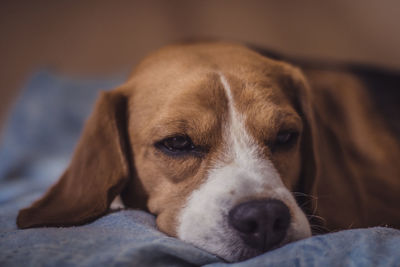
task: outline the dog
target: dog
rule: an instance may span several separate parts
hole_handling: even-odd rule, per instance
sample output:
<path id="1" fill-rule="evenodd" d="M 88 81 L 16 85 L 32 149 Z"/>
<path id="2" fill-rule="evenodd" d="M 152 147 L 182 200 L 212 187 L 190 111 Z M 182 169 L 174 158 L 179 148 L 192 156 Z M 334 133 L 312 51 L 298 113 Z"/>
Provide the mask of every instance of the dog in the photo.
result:
<path id="1" fill-rule="evenodd" d="M 113 200 L 119 195 L 125 207 L 146 210 L 155 215 L 158 228 L 165 233 L 213 253 L 230 262 L 245 260 L 294 241 L 310 237 L 314 228 L 334 230 L 382 225 L 400 228 L 400 214 L 398 206 L 400 202 L 400 147 L 397 139 L 375 107 L 361 80 L 347 72 L 296 67 L 286 62 L 266 57 L 242 45 L 216 42 L 168 46 L 155 52 L 140 63 L 125 84 L 114 90 L 101 94 L 87 123 L 69 166 L 57 183 L 40 199 L 19 213 L 16 224 L 21 228 L 48 226 L 68 226 L 85 224 L 107 213 Z"/>

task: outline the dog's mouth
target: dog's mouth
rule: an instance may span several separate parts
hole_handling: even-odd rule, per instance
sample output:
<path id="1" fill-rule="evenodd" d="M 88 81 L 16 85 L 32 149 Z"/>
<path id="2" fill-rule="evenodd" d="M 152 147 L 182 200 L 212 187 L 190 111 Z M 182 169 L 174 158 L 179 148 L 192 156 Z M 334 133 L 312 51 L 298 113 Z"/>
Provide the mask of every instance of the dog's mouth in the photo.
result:
<path id="1" fill-rule="evenodd" d="M 283 242 L 268 248 L 256 249 L 247 245 L 243 245 L 240 247 L 235 248 L 232 252 L 230 256 L 226 257 L 227 256 L 218 256 L 221 258 L 225 261 L 228 262 L 239 262 L 247 260 L 258 256 L 265 253 L 279 248 L 283 246 L 288 243 L 284 242 Z"/>
<path id="2" fill-rule="evenodd" d="M 310 236 L 310 234 L 306 227 L 299 227 L 305 223 L 297 217 L 296 212 L 292 212 L 289 208 L 283 201 L 275 199 L 258 199 L 241 203 L 233 207 L 227 212 L 220 211 L 220 216 L 205 228 L 199 225 L 192 225 L 192 231 L 193 235 L 184 236 L 187 238 L 180 238 L 198 247 L 217 255 L 222 259 L 228 262 L 234 262 L 243 261 L 258 256 L 267 252 L 281 247 L 291 242 Z M 196 233 L 193 232 L 193 229 L 202 230 Z"/>
<path id="3" fill-rule="evenodd" d="M 191 194 L 180 213 L 178 221 L 177 237 L 181 239 L 218 256 L 229 262 L 242 261 L 280 247 L 288 243 L 311 236 L 310 225 L 305 215 L 288 189 L 280 185 L 279 175 L 270 168 L 262 169 L 258 165 L 252 169 L 253 173 L 249 169 L 243 170 L 235 168 L 218 168 L 211 174 L 209 180 Z M 269 173 L 267 177 L 257 174 L 259 173 Z M 224 179 L 220 177 L 230 177 L 230 179 Z"/>
<path id="4" fill-rule="evenodd" d="M 233 252 L 234 257 L 228 258 L 222 258 L 227 262 L 232 263 L 236 262 L 240 262 L 256 257 L 265 253 L 272 250 L 277 249 L 285 245 L 286 244 L 281 244 L 283 245 L 278 245 L 268 250 L 264 251 L 253 249 L 249 247 L 243 247 L 234 251 Z"/>

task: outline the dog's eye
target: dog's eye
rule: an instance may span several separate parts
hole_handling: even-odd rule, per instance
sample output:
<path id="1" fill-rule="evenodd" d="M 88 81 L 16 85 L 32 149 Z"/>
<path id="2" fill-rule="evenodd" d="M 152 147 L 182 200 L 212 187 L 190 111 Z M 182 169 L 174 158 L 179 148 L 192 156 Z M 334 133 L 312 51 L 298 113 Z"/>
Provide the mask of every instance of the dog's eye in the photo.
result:
<path id="1" fill-rule="evenodd" d="M 296 142 L 300 133 L 293 131 L 282 131 L 277 134 L 274 144 L 273 142 L 272 150 L 283 149 L 287 149 L 292 147 Z"/>
<path id="2" fill-rule="evenodd" d="M 178 155 L 190 152 L 194 152 L 196 151 L 196 147 L 191 140 L 189 136 L 172 136 L 174 137 L 169 137 L 162 140 L 156 143 L 155 146 L 157 148 L 165 153 L 174 155 Z"/>
<path id="3" fill-rule="evenodd" d="M 192 142 L 189 137 L 183 136 L 175 136 L 177 137 L 173 137 L 165 139 L 162 143 L 164 147 L 170 151 L 188 151 L 194 149 L 194 146 Z"/>
<path id="4" fill-rule="evenodd" d="M 290 132 L 281 132 L 277 134 L 276 143 L 279 144 L 285 144 L 292 140 L 294 136 L 294 133 Z"/>

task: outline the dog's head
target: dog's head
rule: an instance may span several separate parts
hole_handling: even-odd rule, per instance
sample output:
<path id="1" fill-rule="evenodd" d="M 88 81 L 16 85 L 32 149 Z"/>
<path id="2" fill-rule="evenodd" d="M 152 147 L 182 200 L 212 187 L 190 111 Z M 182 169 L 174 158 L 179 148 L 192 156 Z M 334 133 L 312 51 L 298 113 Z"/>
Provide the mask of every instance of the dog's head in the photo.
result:
<path id="1" fill-rule="evenodd" d="M 229 261 L 243 260 L 287 243 L 310 236 L 310 226 L 304 213 L 296 202 L 292 192 L 297 191 L 305 193 L 311 188 L 315 163 L 313 152 L 313 118 L 307 85 L 300 71 L 285 63 L 269 59 L 241 46 L 217 43 L 175 46 L 165 48 L 155 53 L 143 61 L 124 85 L 114 91 L 103 93 L 97 103 L 94 112 L 88 121 L 69 167 L 61 178 L 41 199 L 19 213 L 17 224 L 22 228 L 41 226 L 65 226 L 85 223 L 105 214 L 112 200 L 120 194 L 126 206 L 148 210 L 157 216 L 157 224 L 160 230 L 216 254 Z"/>

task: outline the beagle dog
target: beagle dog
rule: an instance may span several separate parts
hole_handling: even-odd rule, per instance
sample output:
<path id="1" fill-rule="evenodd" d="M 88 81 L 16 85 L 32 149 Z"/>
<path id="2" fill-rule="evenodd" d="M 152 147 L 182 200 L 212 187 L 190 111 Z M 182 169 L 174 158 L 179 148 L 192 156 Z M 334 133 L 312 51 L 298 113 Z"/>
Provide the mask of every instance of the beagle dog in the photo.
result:
<path id="1" fill-rule="evenodd" d="M 240 261 L 312 235 L 311 228 L 333 230 L 380 225 L 400 227 L 400 163 L 400 145 L 377 111 L 362 81 L 355 76 L 345 72 L 307 68 L 301 70 L 288 63 L 265 57 L 241 45 L 222 43 L 201 43 L 197 44 L 169 46 L 154 53 L 142 61 L 125 84 L 112 91 L 101 94 L 87 123 L 69 166 L 57 183 L 40 199 L 19 213 L 16 223 L 20 228 L 81 225 L 106 214 L 112 201 L 119 195 L 126 207 L 146 210 L 155 215 L 158 228 L 165 233 L 213 253 L 229 262 Z"/>

